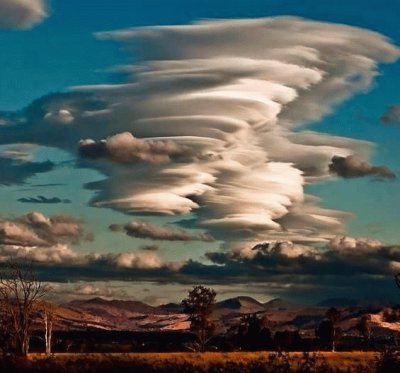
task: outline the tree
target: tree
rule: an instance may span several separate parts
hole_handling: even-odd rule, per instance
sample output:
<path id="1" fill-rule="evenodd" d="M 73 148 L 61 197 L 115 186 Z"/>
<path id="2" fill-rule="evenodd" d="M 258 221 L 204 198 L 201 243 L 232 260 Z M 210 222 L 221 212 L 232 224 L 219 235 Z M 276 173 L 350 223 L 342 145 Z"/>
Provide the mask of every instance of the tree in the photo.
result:
<path id="1" fill-rule="evenodd" d="M 276 331 L 275 335 L 274 336 L 274 342 L 275 346 L 279 351 L 283 350 L 287 351 L 289 350 L 298 349 L 301 345 L 301 338 L 298 330 L 285 330 L 281 331 Z"/>
<path id="2" fill-rule="evenodd" d="M 335 352 L 335 345 L 337 341 L 338 340 L 339 340 L 342 334 L 342 330 L 340 328 L 336 327 L 336 324 L 340 321 L 341 317 L 341 312 L 337 309 L 334 307 L 332 307 L 327 310 L 325 317 L 330 321 L 331 321 L 333 327 L 332 346 L 332 352 Z"/>
<path id="3" fill-rule="evenodd" d="M 332 346 L 332 349 L 334 349 L 334 326 L 331 320 L 325 319 L 326 320 L 322 320 L 315 332 L 316 336 L 320 339 L 322 345 L 326 346 L 328 345 Z"/>
<path id="4" fill-rule="evenodd" d="M 370 339 L 371 335 L 371 324 L 370 326 L 371 320 L 371 315 L 363 315 L 360 319 L 356 326 L 356 328 L 364 339 L 365 342 L 368 343 Z"/>
<path id="5" fill-rule="evenodd" d="M 42 317 L 44 325 L 44 334 L 46 349 L 46 355 L 51 355 L 52 338 L 53 330 L 53 325 L 55 320 L 56 312 L 55 314 L 56 308 L 54 304 L 47 302 L 40 302 L 38 309 Z"/>
<path id="6" fill-rule="evenodd" d="M 341 320 L 341 313 L 337 308 L 332 307 L 327 310 L 325 314 L 325 318 L 320 324 L 316 332 L 316 336 L 320 339 L 323 344 L 330 344 L 332 352 L 336 351 L 335 350 L 336 343 L 342 335 L 342 331 L 340 327 L 336 327 L 337 322 Z"/>
<path id="7" fill-rule="evenodd" d="M 11 349 L 12 345 L 12 323 L 11 318 L 9 314 L 6 310 L 6 308 L 3 303 L 0 303 L 0 319 L 1 317 L 0 323 L 1 327 L 0 328 L 0 344 L 3 355 L 4 354 L 8 353 Z"/>
<path id="8" fill-rule="evenodd" d="M 330 307 L 326 312 L 325 317 L 330 320 L 333 324 L 336 324 L 339 320 L 340 322 L 341 316 L 341 312 L 337 309 L 334 307 Z"/>
<path id="9" fill-rule="evenodd" d="M 33 325 L 36 302 L 44 296 L 49 289 L 37 279 L 31 265 L 24 263 L 10 262 L 5 264 L 0 275 L 0 302 L 3 315 L 3 326 L 7 324 L 9 336 L 12 340 L 17 354 L 25 356 L 29 353 L 29 343 Z M 4 325 L 4 320 L 8 321 Z"/>
<path id="10" fill-rule="evenodd" d="M 241 317 L 241 322 L 239 326 L 239 343 L 244 349 L 249 350 L 259 350 L 267 348 L 271 346 L 272 339 L 271 338 L 271 332 L 270 328 L 271 324 L 266 314 L 260 317 L 255 313 L 251 314 L 247 314 Z"/>
<path id="11" fill-rule="evenodd" d="M 212 289 L 201 285 L 195 286 L 188 292 L 188 296 L 181 302 L 185 313 L 189 315 L 190 326 L 190 330 L 196 334 L 200 345 L 200 350 L 204 351 L 206 344 L 212 336 L 215 329 L 215 325 L 211 317 L 212 312 L 215 304 L 216 292 Z"/>

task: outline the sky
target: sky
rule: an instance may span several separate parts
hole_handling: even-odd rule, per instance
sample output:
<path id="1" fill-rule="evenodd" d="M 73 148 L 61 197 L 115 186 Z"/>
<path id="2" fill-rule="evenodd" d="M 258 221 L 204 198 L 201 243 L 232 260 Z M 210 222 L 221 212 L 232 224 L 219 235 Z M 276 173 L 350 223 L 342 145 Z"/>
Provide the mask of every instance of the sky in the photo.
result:
<path id="1" fill-rule="evenodd" d="M 56 296 L 133 298 L 156 304 L 181 300 L 192 285 L 203 284 L 215 288 L 221 298 L 246 294 L 263 301 L 276 297 L 311 303 L 328 297 L 398 299 L 392 275 L 400 270 L 400 231 L 397 225 L 400 207 L 398 139 L 400 132 L 400 31 L 397 25 L 398 1 L 337 0 L 333 3 L 314 0 L 212 0 L 87 1 L 0 0 L 0 207 L 0 262 L 16 258 L 32 260 L 42 281 L 51 282 Z"/>

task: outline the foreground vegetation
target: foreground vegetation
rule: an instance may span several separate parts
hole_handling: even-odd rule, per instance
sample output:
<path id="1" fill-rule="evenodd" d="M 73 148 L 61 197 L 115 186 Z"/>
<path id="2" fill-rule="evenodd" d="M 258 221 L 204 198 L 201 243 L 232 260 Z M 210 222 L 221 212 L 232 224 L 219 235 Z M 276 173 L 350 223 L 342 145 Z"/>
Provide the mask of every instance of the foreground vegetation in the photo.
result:
<path id="1" fill-rule="evenodd" d="M 114 373 L 118 371 L 126 373 L 132 372 L 149 373 L 174 372 L 207 373 L 227 372 L 238 373 L 330 373 L 348 372 L 361 373 L 379 373 L 400 372 L 400 358 L 395 352 L 386 352 L 381 354 L 374 352 L 329 352 L 307 353 L 243 352 L 223 353 L 208 352 L 204 353 L 140 353 L 118 354 L 58 354 L 47 357 L 43 354 L 30 354 L 27 359 L 4 358 L 0 365 L 0 373 L 6 372 L 71 373 Z"/>

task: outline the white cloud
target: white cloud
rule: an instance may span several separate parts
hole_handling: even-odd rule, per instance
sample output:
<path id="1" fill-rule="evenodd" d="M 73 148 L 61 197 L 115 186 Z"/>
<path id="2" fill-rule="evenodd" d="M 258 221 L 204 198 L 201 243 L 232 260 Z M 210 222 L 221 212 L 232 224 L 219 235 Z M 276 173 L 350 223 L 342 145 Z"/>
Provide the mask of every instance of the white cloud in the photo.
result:
<path id="1" fill-rule="evenodd" d="M 366 238 L 356 238 L 345 236 L 335 236 L 329 243 L 328 247 L 333 250 L 341 251 L 346 250 L 357 250 L 362 252 L 366 252 L 370 251 L 373 252 L 384 245 L 383 243 L 377 240 Z"/>
<path id="2" fill-rule="evenodd" d="M 162 268 L 162 262 L 160 258 L 157 253 L 153 252 L 137 252 L 135 253 L 132 252 L 128 253 L 123 253 L 115 255 L 112 260 L 117 267 L 126 268 L 137 268 L 141 269 Z"/>
<path id="3" fill-rule="evenodd" d="M 21 259 L 39 263 L 56 264 L 61 264 L 82 262 L 79 254 L 74 251 L 68 246 L 64 244 L 58 244 L 49 247 L 33 246 L 24 246 L 10 245 L 0 246 L 0 261 L 5 262 L 11 259 Z"/>
<path id="4" fill-rule="evenodd" d="M 69 110 L 65 109 L 61 109 L 55 112 L 49 112 L 45 114 L 44 119 L 50 122 L 61 124 L 68 124 L 73 122 L 74 118 L 72 114 Z"/>
<path id="5" fill-rule="evenodd" d="M 48 8 L 46 0 L 0 0 L 0 28 L 12 29 L 17 28 L 23 28 L 21 29 L 29 28 L 42 21 L 48 16 Z"/>
<path id="6" fill-rule="evenodd" d="M 61 215 L 48 217 L 39 212 L 32 212 L 18 218 L 10 219 L 0 219 L 0 245 L 9 245 L 25 247 L 50 247 L 59 243 L 70 242 L 75 243 L 79 242 L 82 238 L 89 239 L 89 237 L 85 237 L 81 222 L 79 220 L 67 215 Z"/>

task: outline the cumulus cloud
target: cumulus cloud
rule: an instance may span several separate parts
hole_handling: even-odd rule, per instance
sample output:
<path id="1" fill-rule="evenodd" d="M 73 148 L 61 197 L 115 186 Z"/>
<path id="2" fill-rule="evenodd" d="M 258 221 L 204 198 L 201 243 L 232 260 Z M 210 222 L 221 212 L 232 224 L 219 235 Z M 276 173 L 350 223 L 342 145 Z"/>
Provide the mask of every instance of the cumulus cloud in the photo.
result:
<path id="1" fill-rule="evenodd" d="M 58 147 L 75 153 L 80 142 L 81 153 L 92 156 L 87 162 L 105 175 L 107 179 L 87 184 L 88 188 L 97 191 L 91 203 L 97 207 L 113 208 L 131 214 L 192 214 L 198 226 L 208 231 L 215 239 L 226 241 L 226 246 L 244 243 L 249 246 L 268 238 L 279 240 L 286 239 L 296 243 L 325 242 L 343 231 L 346 214 L 320 208 L 317 200 L 304 193 L 304 185 L 332 177 L 328 169 L 334 156 L 349 157 L 356 151 L 367 160 L 372 148 L 370 143 L 305 131 L 304 125 L 320 119 L 338 104 L 358 93 L 369 89 L 378 73 L 378 64 L 396 61 L 400 51 L 384 37 L 374 32 L 357 28 L 290 17 L 258 19 L 209 21 L 182 26 L 146 27 L 98 34 L 99 38 L 116 40 L 135 53 L 135 63 L 120 68 L 126 79 L 119 84 L 77 87 L 74 92 L 44 97 L 32 103 L 21 115 L 20 124 L 0 126 L 0 142 L 5 143 L 25 142 Z M 190 149 L 190 155 L 181 157 L 169 152 L 175 149 Z M 145 161 L 131 166 L 137 160 Z"/>
<path id="2" fill-rule="evenodd" d="M 260 276 L 255 273 L 260 272 L 266 276 L 276 274 L 283 275 L 308 275 L 317 278 L 334 274 L 340 282 L 340 277 L 350 275 L 359 276 L 366 275 L 371 276 L 371 282 L 375 275 L 389 276 L 393 270 L 395 263 L 400 264 L 400 247 L 395 245 L 387 245 L 379 241 L 365 238 L 356 238 L 344 236 L 335 236 L 325 246 L 317 247 L 296 244 L 289 241 L 268 241 L 252 246 L 243 246 L 232 251 L 223 253 L 219 252 L 211 252 L 206 255 L 208 259 L 217 264 L 233 268 L 238 265 L 247 266 L 249 274 L 254 269 L 254 276 Z"/>
<path id="3" fill-rule="evenodd" d="M 160 255 L 156 246 L 146 246 L 136 250 L 118 253 L 111 252 L 107 253 L 86 253 L 75 250 L 69 245 L 78 243 L 82 240 L 92 240 L 92 235 L 85 232 L 82 226 L 82 221 L 67 215 L 47 216 L 39 212 L 33 212 L 14 219 L 0 219 L 0 262 L 5 262 L 11 259 L 20 259 L 32 261 L 37 266 L 43 266 L 46 271 L 59 270 L 63 271 L 67 268 L 74 268 L 78 274 L 80 270 L 86 270 L 89 277 L 91 272 L 96 277 L 96 272 L 101 273 L 105 271 L 114 271 L 113 276 L 123 276 L 121 270 L 127 269 L 138 270 L 150 270 L 177 271 L 183 263 L 165 261 Z M 79 275 L 75 278 L 72 270 L 69 276 L 73 280 L 79 280 Z"/>
<path id="4" fill-rule="evenodd" d="M 345 178 L 360 177 L 374 175 L 381 178 L 394 179 L 396 176 L 390 169 L 385 166 L 373 166 L 354 155 L 352 155 L 345 157 L 339 156 L 335 156 L 332 158 L 332 162 L 329 166 L 329 170 L 333 173 Z"/>
<path id="5" fill-rule="evenodd" d="M 44 119 L 47 121 L 60 124 L 68 124 L 74 121 L 74 118 L 72 114 L 69 110 L 65 109 L 60 109 L 60 110 L 53 112 L 49 112 L 45 114 Z"/>
<path id="6" fill-rule="evenodd" d="M 0 244 L 0 262 L 5 262 L 16 259 L 27 260 L 31 262 L 49 264 L 62 264 L 82 262 L 78 254 L 67 245 L 63 244 L 56 244 L 52 246 L 41 246 L 44 242 L 35 242 L 31 240 L 24 241 L 15 241 L 11 243 L 4 243 Z M 0 237 L 3 235 L 0 232 Z"/>
<path id="7" fill-rule="evenodd" d="M 48 8 L 46 0 L 0 0 L 0 28 L 7 29 L 24 29 L 29 28 L 43 21 L 48 15 Z"/>
<path id="8" fill-rule="evenodd" d="M 109 228 L 112 231 L 123 231 L 129 236 L 139 238 L 146 238 L 154 240 L 177 241 L 197 241 L 212 242 L 213 238 L 209 234 L 199 233 L 195 234 L 191 232 L 188 232 L 182 229 L 177 229 L 167 226 L 160 227 L 151 223 L 147 221 L 143 221 L 135 220 L 137 221 L 132 221 L 124 225 L 114 224 L 110 225 Z"/>
<path id="9" fill-rule="evenodd" d="M 356 238 L 345 236 L 336 236 L 330 241 L 328 246 L 330 249 L 342 251 L 340 250 L 358 250 L 362 252 L 373 251 L 380 248 L 380 247 L 384 246 L 383 243 L 378 240 L 371 239 L 367 238 Z"/>
<path id="10" fill-rule="evenodd" d="M 84 253 L 76 251 L 66 244 L 57 244 L 50 246 L 34 245 L 34 241 L 26 242 L 2 243 L 0 246 L 0 262 L 6 262 L 10 260 L 27 260 L 33 263 L 34 266 L 40 270 L 42 268 L 48 278 L 57 277 L 57 272 L 68 273 L 68 279 L 72 281 L 78 281 L 84 278 L 102 279 L 105 280 L 114 278 L 127 280 L 131 280 L 131 277 L 126 277 L 127 273 L 133 275 L 135 270 L 142 271 L 143 275 L 147 275 L 151 276 L 158 273 L 157 270 L 165 273 L 178 271 L 184 264 L 184 262 L 174 261 L 166 261 L 154 250 L 131 251 L 118 253 L 106 253 L 102 254 L 94 253 Z M 66 279 L 57 278 L 57 280 L 62 282 Z"/>
<path id="11" fill-rule="evenodd" d="M 320 299 L 327 296 L 345 294 L 355 296 L 367 295 L 371 289 L 381 289 L 380 294 L 394 295 L 396 290 L 392 285 L 392 273 L 400 269 L 400 246 L 388 245 L 375 240 L 338 236 L 325 245 L 317 247 L 296 244 L 290 241 L 265 241 L 252 246 L 243 246 L 234 250 L 225 252 L 219 251 L 206 253 L 209 263 L 191 260 L 176 262 L 165 261 L 156 251 L 133 251 L 121 253 L 83 254 L 61 246 L 39 250 L 35 254 L 35 248 L 18 249 L 14 247 L 2 247 L 0 251 L 0 262 L 10 257 L 31 259 L 41 279 L 48 281 L 107 281 L 113 280 L 126 281 L 147 281 L 160 284 L 171 283 L 188 286 L 192 284 L 203 283 L 212 285 L 257 284 L 258 289 L 265 287 L 269 294 L 296 296 L 299 290 L 306 290 L 311 298 Z M 80 292 L 84 294 L 101 293 L 96 287 L 86 287 L 82 285 Z"/>
<path id="12" fill-rule="evenodd" d="M 126 268 L 135 268 L 144 269 L 159 268 L 162 266 L 162 262 L 159 256 L 155 252 L 149 251 L 151 252 L 124 253 L 118 254 L 112 257 L 112 261 L 117 267 Z"/>
<path id="13" fill-rule="evenodd" d="M 91 237 L 86 235 L 82 227 L 82 222 L 79 220 L 67 215 L 59 215 L 48 217 L 39 212 L 33 212 L 14 219 L 0 219 L 0 245 L 23 247 L 52 247 L 61 243 L 71 242 L 72 243 L 77 243 L 82 239 Z"/>
<path id="14" fill-rule="evenodd" d="M 79 151 L 82 156 L 90 158 L 106 158 L 117 162 L 126 163 L 131 163 L 139 161 L 143 161 L 151 163 L 167 163 L 172 158 L 191 154 L 189 148 L 179 145 L 171 140 L 141 139 L 135 138 L 130 132 L 125 132 L 110 137 L 105 140 L 97 142 L 90 139 L 81 140 L 79 144 Z"/>
<path id="15" fill-rule="evenodd" d="M 400 105 L 391 105 L 386 112 L 380 119 L 383 124 L 399 124 L 400 122 Z"/>

